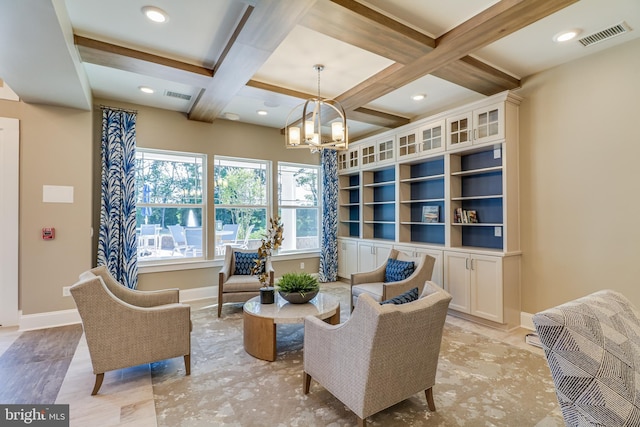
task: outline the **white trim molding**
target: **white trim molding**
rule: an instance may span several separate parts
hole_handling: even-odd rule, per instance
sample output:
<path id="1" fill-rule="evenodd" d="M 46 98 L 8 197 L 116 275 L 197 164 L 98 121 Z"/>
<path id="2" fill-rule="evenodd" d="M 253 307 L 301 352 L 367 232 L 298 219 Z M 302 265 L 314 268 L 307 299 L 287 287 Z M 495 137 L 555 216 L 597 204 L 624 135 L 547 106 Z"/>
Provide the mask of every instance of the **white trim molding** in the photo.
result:
<path id="1" fill-rule="evenodd" d="M 81 321 L 77 308 L 58 311 L 25 315 L 19 314 L 19 331 L 26 331 L 56 327 L 80 323 Z M 180 302 L 186 302 L 204 299 L 213 298 L 217 297 L 217 286 L 206 286 L 208 287 L 180 290 Z"/>
<path id="2" fill-rule="evenodd" d="M 520 317 L 521 327 L 525 329 L 529 329 L 530 330 L 535 331 L 535 326 L 532 319 L 533 318 L 533 314 L 528 313 L 524 312 L 521 312 Z"/>

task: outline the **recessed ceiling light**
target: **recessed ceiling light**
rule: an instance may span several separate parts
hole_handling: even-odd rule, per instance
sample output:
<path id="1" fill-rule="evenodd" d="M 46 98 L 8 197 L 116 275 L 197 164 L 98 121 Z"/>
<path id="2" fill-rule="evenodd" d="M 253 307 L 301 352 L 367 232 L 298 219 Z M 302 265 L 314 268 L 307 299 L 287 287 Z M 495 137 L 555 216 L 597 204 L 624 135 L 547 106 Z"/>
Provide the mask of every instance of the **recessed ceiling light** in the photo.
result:
<path id="1" fill-rule="evenodd" d="M 144 86 L 139 86 L 139 90 L 143 92 L 144 93 L 150 94 L 154 93 L 154 90 L 151 88 Z"/>
<path id="2" fill-rule="evenodd" d="M 257 114 L 262 116 L 266 116 L 268 113 L 267 111 L 263 110 L 257 110 Z"/>
<path id="3" fill-rule="evenodd" d="M 563 31 L 557 34 L 552 39 L 556 42 L 565 42 L 574 39 L 581 31 L 578 29 L 571 29 L 573 30 Z"/>
<path id="4" fill-rule="evenodd" d="M 146 17 L 152 21 L 159 23 L 163 23 L 168 21 L 168 16 L 166 12 L 159 8 L 152 6 L 143 6 L 142 11 Z"/>
<path id="5" fill-rule="evenodd" d="M 226 119 L 236 121 L 240 119 L 240 117 L 239 115 L 234 113 L 227 112 L 223 114 Z"/>
<path id="6" fill-rule="evenodd" d="M 411 97 L 413 101 L 420 101 L 426 98 L 426 95 L 424 94 L 416 94 Z"/>

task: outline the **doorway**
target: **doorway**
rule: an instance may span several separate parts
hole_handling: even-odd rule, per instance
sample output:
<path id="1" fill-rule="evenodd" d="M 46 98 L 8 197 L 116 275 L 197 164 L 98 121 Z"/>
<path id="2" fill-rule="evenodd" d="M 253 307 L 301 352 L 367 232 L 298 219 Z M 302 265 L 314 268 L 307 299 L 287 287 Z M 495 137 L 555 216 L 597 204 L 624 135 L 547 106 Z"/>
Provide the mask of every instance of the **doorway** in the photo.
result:
<path id="1" fill-rule="evenodd" d="M 0 241 L 0 326 L 14 326 L 19 324 L 18 307 L 18 270 L 19 182 L 19 119 L 0 117 L 0 174 L 0 223 L 2 227 L 2 237 Z"/>

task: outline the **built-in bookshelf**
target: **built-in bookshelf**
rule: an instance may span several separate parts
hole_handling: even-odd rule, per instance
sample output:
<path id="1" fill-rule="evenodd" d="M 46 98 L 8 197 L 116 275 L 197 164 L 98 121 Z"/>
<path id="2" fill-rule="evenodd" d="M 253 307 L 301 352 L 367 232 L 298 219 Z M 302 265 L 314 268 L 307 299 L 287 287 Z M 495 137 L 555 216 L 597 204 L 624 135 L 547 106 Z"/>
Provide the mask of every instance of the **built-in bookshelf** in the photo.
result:
<path id="1" fill-rule="evenodd" d="M 496 249 L 503 249 L 503 230 L 504 222 L 502 149 L 500 145 L 479 151 L 455 153 L 450 156 L 450 202 L 452 219 L 451 226 L 451 247 L 474 247 Z"/>
<path id="2" fill-rule="evenodd" d="M 360 208 L 361 204 L 360 197 L 360 172 L 339 176 L 339 213 L 338 217 L 339 223 L 339 236 L 360 237 Z"/>
<path id="3" fill-rule="evenodd" d="M 444 157 L 440 156 L 411 163 L 404 163 L 399 165 L 399 210 L 400 222 L 399 241 L 405 243 L 422 243 L 438 245 L 444 245 L 445 241 L 445 184 Z"/>
<path id="4" fill-rule="evenodd" d="M 395 226 L 396 222 L 395 213 L 395 164 L 389 167 L 377 170 L 362 171 L 363 183 L 363 238 L 390 240 L 395 240 Z"/>

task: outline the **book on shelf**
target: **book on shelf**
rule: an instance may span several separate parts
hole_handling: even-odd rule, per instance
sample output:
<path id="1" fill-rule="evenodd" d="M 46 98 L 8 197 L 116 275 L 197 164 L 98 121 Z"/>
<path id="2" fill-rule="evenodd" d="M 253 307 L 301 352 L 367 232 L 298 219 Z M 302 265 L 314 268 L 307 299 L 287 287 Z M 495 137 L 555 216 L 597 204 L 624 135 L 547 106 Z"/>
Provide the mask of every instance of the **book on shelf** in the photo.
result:
<path id="1" fill-rule="evenodd" d="M 465 210 L 461 208 L 456 208 L 454 211 L 454 223 L 479 223 L 478 218 L 476 210 Z"/>
<path id="2" fill-rule="evenodd" d="M 439 221 L 439 206 L 423 206 L 422 213 L 422 222 L 427 223 L 438 223 Z"/>

